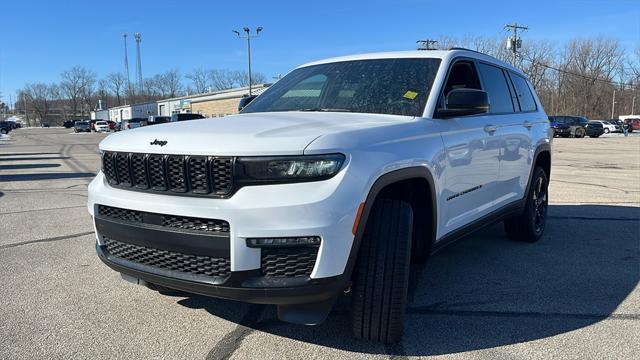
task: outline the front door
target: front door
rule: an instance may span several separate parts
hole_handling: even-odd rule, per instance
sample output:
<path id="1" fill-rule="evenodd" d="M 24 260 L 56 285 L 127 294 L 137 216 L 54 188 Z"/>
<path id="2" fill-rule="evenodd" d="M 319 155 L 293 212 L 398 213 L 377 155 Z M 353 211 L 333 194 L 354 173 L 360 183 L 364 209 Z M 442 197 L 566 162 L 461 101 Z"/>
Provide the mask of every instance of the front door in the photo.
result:
<path id="1" fill-rule="evenodd" d="M 455 118 L 436 119 L 440 126 L 445 149 L 444 160 L 445 165 L 443 170 L 444 188 L 441 194 L 442 214 L 439 226 L 439 238 L 450 232 L 474 221 L 491 212 L 495 206 L 495 189 L 498 177 L 500 143 L 496 135 L 498 126 L 492 121 L 493 115 L 473 115 Z M 481 89 L 480 83 L 475 64 L 471 61 L 461 60 L 453 64 L 451 68 L 441 96 L 443 103 L 449 91 L 456 88 L 468 88 Z"/>

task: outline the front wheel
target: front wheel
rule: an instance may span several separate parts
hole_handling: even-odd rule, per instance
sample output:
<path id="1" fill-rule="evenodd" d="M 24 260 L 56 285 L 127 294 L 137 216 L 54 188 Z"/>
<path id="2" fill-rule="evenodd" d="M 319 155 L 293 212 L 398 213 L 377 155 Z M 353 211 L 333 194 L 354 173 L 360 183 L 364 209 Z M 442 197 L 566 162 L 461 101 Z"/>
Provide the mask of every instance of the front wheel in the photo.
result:
<path id="1" fill-rule="evenodd" d="M 607 134 L 611 131 L 607 128 L 605 128 L 604 131 L 605 134 Z"/>
<path id="2" fill-rule="evenodd" d="M 504 226 L 508 237 L 514 240 L 534 243 L 539 240 L 543 234 L 546 226 L 548 207 L 548 179 L 544 170 L 540 166 L 535 167 L 523 213 L 518 216 L 504 220 Z"/>
<path id="3" fill-rule="evenodd" d="M 387 199 L 377 199 L 373 206 L 362 241 L 353 278 L 353 292 L 351 313 L 353 333 L 357 338 L 386 343 L 393 343 L 398 341 L 402 335 L 406 308 L 409 275 L 413 217 L 411 206 L 403 201 Z"/>
<path id="4" fill-rule="evenodd" d="M 8 134 L 8 131 L 5 129 L 0 129 L 0 133 L 3 134 Z"/>
<path id="5" fill-rule="evenodd" d="M 584 130 L 580 129 L 577 129 L 575 132 L 575 137 L 578 138 L 582 138 L 586 135 L 585 134 Z"/>

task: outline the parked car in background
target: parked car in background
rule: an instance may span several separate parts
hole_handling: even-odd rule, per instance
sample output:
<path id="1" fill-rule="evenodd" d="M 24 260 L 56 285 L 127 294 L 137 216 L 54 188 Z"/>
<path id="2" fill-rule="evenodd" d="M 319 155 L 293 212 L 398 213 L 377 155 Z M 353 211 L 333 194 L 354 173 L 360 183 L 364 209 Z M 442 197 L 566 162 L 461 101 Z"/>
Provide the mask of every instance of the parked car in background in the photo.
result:
<path id="1" fill-rule="evenodd" d="M 166 123 L 171 122 L 171 117 L 169 116 L 150 116 L 148 121 L 147 124 L 148 125 L 154 125 Z"/>
<path id="2" fill-rule="evenodd" d="M 578 116 L 549 116 L 550 120 L 567 125 L 570 128 L 571 136 L 578 138 L 581 138 L 587 135 L 586 130 L 586 126 L 588 122 L 586 118 Z"/>
<path id="3" fill-rule="evenodd" d="M 592 120 L 588 122 L 590 123 L 595 122 L 599 123 L 603 125 L 604 132 L 605 134 L 610 133 L 621 131 L 621 130 L 620 126 L 616 126 L 616 125 L 609 122 L 610 121 L 602 120 Z"/>
<path id="4" fill-rule="evenodd" d="M 94 128 L 96 132 L 109 132 L 109 125 L 107 121 L 96 121 L 94 124 Z"/>
<path id="5" fill-rule="evenodd" d="M 117 131 L 117 123 L 114 121 L 108 120 L 107 122 L 109 126 L 109 130 L 112 131 Z"/>
<path id="6" fill-rule="evenodd" d="M 78 133 L 79 132 L 91 132 L 91 128 L 89 123 L 90 122 L 86 121 L 79 120 L 75 122 L 74 127 L 74 132 Z"/>
<path id="7" fill-rule="evenodd" d="M 41 120 L 41 127 L 44 128 L 49 128 L 50 126 L 51 125 L 47 122 L 42 122 Z"/>
<path id="8" fill-rule="evenodd" d="M 120 125 L 121 130 L 126 130 L 133 129 L 144 126 L 146 125 L 147 121 L 145 118 L 132 118 L 134 119 L 122 120 L 121 123 L 121 127 Z"/>
<path id="9" fill-rule="evenodd" d="M 178 113 L 180 114 L 175 114 L 171 115 L 171 121 L 173 122 L 178 121 L 182 121 L 198 119 L 202 119 L 206 118 L 203 115 L 195 113 Z"/>
<path id="10" fill-rule="evenodd" d="M 63 122 L 63 126 L 66 128 L 73 128 L 74 126 L 74 124 L 76 120 L 67 120 Z"/>
<path id="11" fill-rule="evenodd" d="M 628 132 L 639 131 L 640 131 L 640 118 L 627 118 L 629 119 L 625 119 L 624 122 L 627 126 L 628 124 Z"/>
<path id="12" fill-rule="evenodd" d="M 0 133 L 3 134 L 7 134 L 12 130 L 12 126 L 10 122 L 6 121 L 1 121 L 0 124 Z"/>
<path id="13" fill-rule="evenodd" d="M 553 118 L 549 116 L 550 126 L 553 130 L 553 135 L 554 137 L 558 136 L 563 137 L 569 137 L 571 134 L 571 130 L 569 126 L 563 123 L 560 123 L 552 119 Z"/>
<path id="14" fill-rule="evenodd" d="M 586 135 L 592 138 L 596 138 L 600 136 L 605 133 L 605 129 L 603 124 L 602 121 L 589 121 L 585 127 L 586 133 Z"/>

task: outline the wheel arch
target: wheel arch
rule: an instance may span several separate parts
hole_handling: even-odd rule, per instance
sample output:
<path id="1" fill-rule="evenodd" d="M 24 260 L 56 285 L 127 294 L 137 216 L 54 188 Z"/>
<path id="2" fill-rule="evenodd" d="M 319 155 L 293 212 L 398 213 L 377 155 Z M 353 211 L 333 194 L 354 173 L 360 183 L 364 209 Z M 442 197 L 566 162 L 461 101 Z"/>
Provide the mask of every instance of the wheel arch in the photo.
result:
<path id="1" fill-rule="evenodd" d="M 384 197 L 398 198 L 407 202 L 411 205 L 414 212 L 414 245 L 418 244 L 423 256 L 429 256 L 431 246 L 435 241 L 437 225 L 437 196 L 435 183 L 432 173 L 428 168 L 421 166 L 415 166 L 392 171 L 381 175 L 370 188 L 360 214 L 359 220 L 355 229 L 354 239 L 346 269 L 344 274 L 350 278 L 355 265 L 371 211 L 376 199 Z M 420 200 L 425 200 L 421 205 Z"/>
<path id="2" fill-rule="evenodd" d="M 536 167 L 541 166 L 545 172 L 549 180 L 551 176 L 551 161 L 552 163 L 551 154 L 551 147 L 549 143 L 544 143 L 539 145 L 536 149 L 534 156 L 534 160 L 531 167 L 525 194 L 524 195 L 525 199 L 529 191 L 530 187 L 532 178 Z"/>

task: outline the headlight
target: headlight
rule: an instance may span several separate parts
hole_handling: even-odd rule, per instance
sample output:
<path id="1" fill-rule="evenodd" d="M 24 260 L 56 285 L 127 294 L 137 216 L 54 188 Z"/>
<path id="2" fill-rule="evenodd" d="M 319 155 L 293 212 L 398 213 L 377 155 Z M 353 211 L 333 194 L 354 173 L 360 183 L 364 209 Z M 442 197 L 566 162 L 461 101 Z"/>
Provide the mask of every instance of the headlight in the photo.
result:
<path id="1" fill-rule="evenodd" d="M 345 160 L 345 156 L 341 154 L 329 154 L 327 155 L 298 156 L 258 157 L 244 157 L 238 158 L 237 167 L 238 182 L 246 184 L 280 183 L 291 182 L 299 182 L 324 180 L 332 177 L 337 174 Z"/>

